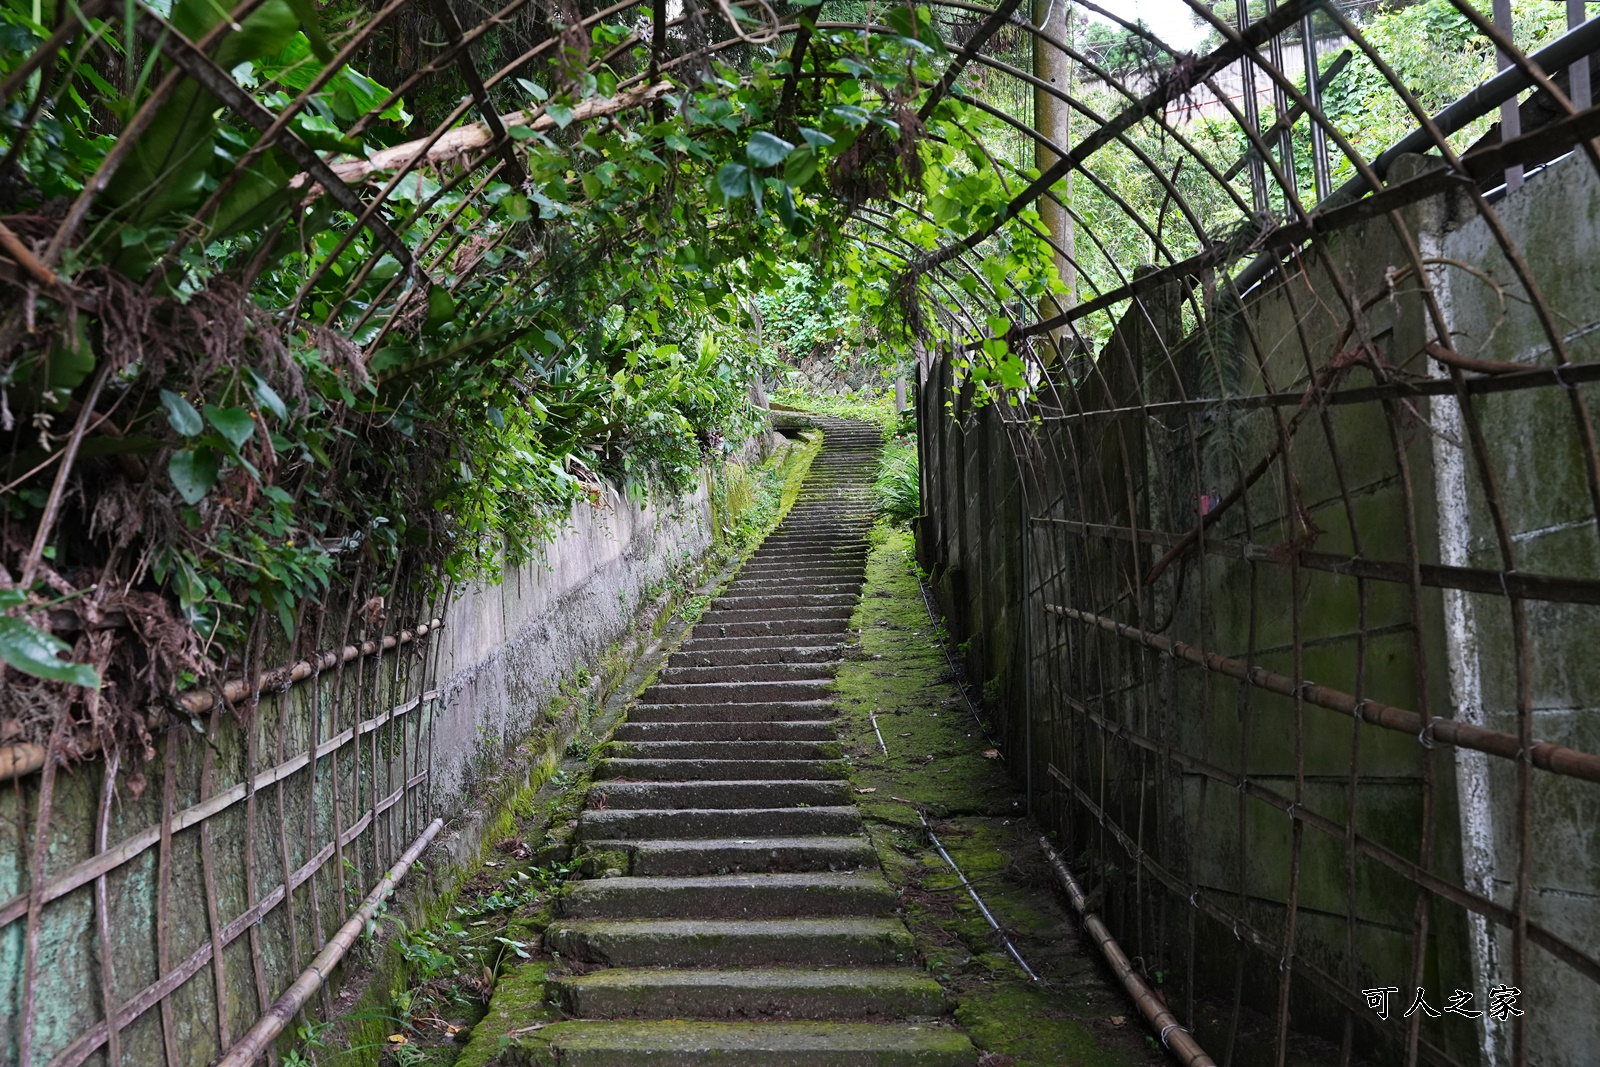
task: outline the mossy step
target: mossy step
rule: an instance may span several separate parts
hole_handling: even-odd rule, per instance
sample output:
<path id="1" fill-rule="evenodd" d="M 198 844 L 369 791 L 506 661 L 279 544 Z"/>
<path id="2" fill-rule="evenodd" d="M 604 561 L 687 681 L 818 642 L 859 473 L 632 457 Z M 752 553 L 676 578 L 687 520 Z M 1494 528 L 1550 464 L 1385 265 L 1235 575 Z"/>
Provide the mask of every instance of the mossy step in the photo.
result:
<path id="1" fill-rule="evenodd" d="M 592 785 L 588 794 L 590 807 L 613 810 L 681 808 L 700 809 L 798 808 L 848 805 L 852 798 L 849 783 L 843 780 L 752 780 L 692 781 L 604 781 Z"/>
<path id="2" fill-rule="evenodd" d="M 836 635 L 787 635 L 780 634 L 736 637 L 726 637 L 718 635 L 691 637 L 678 647 L 679 653 L 685 653 L 732 650 L 758 650 L 804 648 L 824 648 L 836 650 L 842 647 L 842 639 Z"/>
<path id="3" fill-rule="evenodd" d="M 846 806 L 725 809 L 687 809 L 683 808 L 585 811 L 579 817 L 578 836 L 583 841 L 612 840 L 704 840 L 734 838 L 843 835 L 859 832 L 861 825 L 860 811 L 853 805 Z"/>
<path id="4" fill-rule="evenodd" d="M 620 741 L 756 741 L 775 740 L 798 741 L 836 741 L 837 733 L 832 722 L 824 720 L 798 721 L 712 721 L 703 719 L 696 721 L 666 722 L 629 721 L 618 725 L 612 737 Z"/>
<path id="5" fill-rule="evenodd" d="M 782 722 L 816 722 L 831 719 L 839 713 L 837 707 L 831 700 L 762 700 L 758 697 L 745 701 L 722 703 L 643 703 L 635 705 L 628 711 L 628 721 L 635 723 L 664 723 L 715 722 L 739 724 Z"/>
<path id="6" fill-rule="evenodd" d="M 650 685 L 640 696 L 640 704 L 716 704 L 788 701 L 813 701 L 825 698 L 832 684 L 828 678 L 811 679 L 750 682 L 739 681 L 682 683 L 673 682 Z"/>
<path id="7" fill-rule="evenodd" d="M 735 919 L 889 915 L 894 911 L 899 899 L 878 871 L 839 873 L 736 874 L 681 877 L 614 877 L 568 883 L 557 904 L 560 916 L 573 918 L 731 918 Z"/>
<path id="8" fill-rule="evenodd" d="M 571 1016 L 588 1019 L 635 1018 L 758 1018 L 823 1019 L 875 1017 L 898 1018 L 940 1016 L 946 1009 L 945 994 L 937 982 L 910 968 L 774 968 L 706 969 L 617 968 L 551 980 L 546 987 L 553 1001 Z"/>
<path id="9" fill-rule="evenodd" d="M 678 670 L 705 669 L 739 666 L 814 669 L 820 664 L 831 674 L 841 662 L 842 645 L 835 640 L 826 644 L 811 646 L 782 645 L 767 647 L 710 649 L 702 647 L 690 648 L 686 646 L 671 655 L 663 678 L 670 681 Z"/>
<path id="10" fill-rule="evenodd" d="M 834 871 L 872 868 L 877 858 L 867 839 L 860 836 L 809 836 L 698 840 L 591 841 L 586 844 L 597 852 L 623 852 L 632 857 L 626 873 L 638 877 L 703 875 L 734 873 L 788 873 Z"/>
<path id="11" fill-rule="evenodd" d="M 725 594 L 729 596 L 746 596 L 776 594 L 808 594 L 813 593 L 857 596 L 864 583 L 864 578 L 856 575 L 843 575 L 826 578 L 777 576 L 740 578 L 726 587 Z"/>
<path id="12" fill-rule="evenodd" d="M 602 751 L 607 759 L 672 760 L 773 760 L 834 761 L 842 758 L 842 745 L 835 741 L 669 741 L 635 742 L 612 741 Z"/>
<path id="13" fill-rule="evenodd" d="M 808 662 L 764 662 L 711 665 L 670 665 L 662 671 L 659 677 L 661 683 L 667 685 L 702 684 L 748 684 L 758 682 L 826 682 L 831 679 L 842 660 L 817 657 Z"/>
<path id="14" fill-rule="evenodd" d="M 904 924 L 897 918 L 842 917 L 759 920 L 654 919 L 650 920 L 559 920 L 546 929 L 545 946 L 550 950 L 581 961 L 621 967 L 722 967 L 779 964 L 831 966 L 872 966 L 904 963 L 913 959 L 914 943 Z"/>
<path id="15" fill-rule="evenodd" d="M 853 592 L 839 593 L 773 593 L 744 595 L 726 594 L 712 600 L 711 608 L 715 610 L 751 610 L 790 609 L 802 607 L 848 607 L 853 609 L 858 599 Z"/>
<path id="16" fill-rule="evenodd" d="M 797 759 L 650 759 L 606 758 L 596 766 L 596 779 L 628 779 L 638 781 L 673 781 L 838 780 L 848 777 L 848 768 L 841 760 Z"/>
<path id="17" fill-rule="evenodd" d="M 848 628 L 849 617 L 836 618 L 813 618 L 776 621 L 712 622 L 703 621 L 695 626 L 693 632 L 696 637 L 722 636 L 727 637 L 749 637 L 812 634 L 843 634 Z"/>
<path id="18" fill-rule="evenodd" d="M 568 1021 L 543 1028 L 521 1043 L 527 1061 L 539 1067 L 558 1064 L 562 1067 L 836 1067 L 975 1067 L 979 1054 L 963 1034 L 940 1027 L 913 1024 L 666 1021 Z"/>

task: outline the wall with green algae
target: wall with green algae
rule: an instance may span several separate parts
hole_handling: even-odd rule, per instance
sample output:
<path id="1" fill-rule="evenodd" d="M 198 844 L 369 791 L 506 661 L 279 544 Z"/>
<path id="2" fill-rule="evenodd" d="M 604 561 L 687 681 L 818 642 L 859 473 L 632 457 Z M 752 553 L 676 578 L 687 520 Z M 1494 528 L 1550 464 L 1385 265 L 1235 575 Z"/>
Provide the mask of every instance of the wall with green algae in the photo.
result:
<path id="1" fill-rule="evenodd" d="M 1208 1044 L 1273 1044 L 1288 898 L 1297 897 L 1290 1008 L 1296 1029 L 1353 1047 L 1381 1061 L 1397 1057 L 1405 1033 L 1367 1010 L 1361 988 L 1412 985 L 1412 948 L 1423 946 L 1422 982 L 1434 1004 L 1465 988 L 1483 1008 L 1489 987 L 1512 982 L 1510 931 L 1418 888 L 1403 872 L 1412 863 L 1505 909 L 1514 904 L 1518 853 L 1515 763 L 1443 748 L 1195 669 L 1045 611 L 1048 602 L 1111 617 L 1279 672 L 1430 714 L 1516 731 L 1519 666 L 1505 595 L 1424 590 L 1414 602 L 1405 585 L 1276 564 L 1302 545 L 1330 555 L 1404 561 L 1415 542 L 1419 563 L 1502 569 L 1490 512 L 1452 396 L 1308 411 L 1290 452 L 1207 535 L 1249 544 L 1251 553 L 1192 555 L 1147 587 L 1141 579 L 1172 542 L 1142 532 L 1137 544 L 1117 530 L 1184 531 L 1280 438 L 1274 408 L 1221 404 L 1200 412 L 1143 408 L 1190 397 L 1297 391 L 1335 353 L 1345 306 L 1324 266 L 1307 262 L 1305 271 L 1250 296 L 1247 320 L 1220 303 L 1208 339 L 1183 338 L 1179 292 L 1152 293 L 1126 315 L 1108 348 L 1048 399 L 1050 419 L 1020 427 L 956 389 L 949 360 L 935 362 L 919 392 L 925 510 L 917 544 L 975 680 L 991 698 L 1000 746 L 1040 816 L 1062 830 L 1070 860 L 1131 950 L 1188 981 Z M 1474 401 L 1519 567 L 1560 575 L 1600 575 L 1571 395 L 1595 402 L 1600 386 L 1485 394 Z M 1472 209 L 1440 199 L 1407 211 L 1460 349 L 1481 358 L 1549 364 L 1549 342 L 1509 265 Z M 1598 356 L 1593 261 L 1600 191 L 1590 170 L 1563 163 L 1499 207 L 1577 361 Z M 1600 841 L 1586 830 L 1600 821 L 1600 795 L 1587 783 L 1534 772 L 1529 904 L 1533 920 L 1594 955 L 1600 948 Z M 1533 736 L 1600 752 L 1600 665 L 1581 636 L 1598 632 L 1600 608 L 1529 601 Z M 1380 359 L 1427 377 L 1425 310 L 1404 281 L 1407 259 L 1386 221 L 1352 229 L 1330 243 L 1343 282 L 1369 303 L 1363 327 Z M 1600 987 L 1533 945 L 1521 984 L 1531 1047 L 1543 1063 L 1582 1064 L 1600 1042 Z M 1449 1016 L 1422 1023 L 1421 1039 L 1465 1063 L 1506 1062 L 1508 1027 Z M 1369 847 L 1351 853 L 1344 837 L 1244 796 L 1229 776 L 1294 799 L 1297 766 L 1306 777 L 1298 808 L 1354 828 Z M 1265 941 L 1253 948 L 1219 914 L 1236 916 Z M 1339 380 L 1365 385 L 1369 371 L 1352 361 Z M 1236 979 L 1245 999 L 1241 1017 L 1230 1011 Z M 1022 612 L 1022 556 L 1033 594 Z M 1132 732 L 1156 739 L 1144 749 L 1127 743 Z M 1164 762 L 1168 750 L 1204 763 Z M 1291 487 L 1304 512 L 1284 504 Z"/>
<path id="2" fill-rule="evenodd" d="M 314 733 L 319 742 L 436 687 L 443 694 L 315 763 L 318 791 L 309 789 L 310 768 L 300 768 L 206 821 L 206 844 L 197 825 L 172 834 L 164 924 L 170 944 L 169 968 L 182 968 L 164 1034 L 162 1012 L 145 1010 L 120 1030 L 124 1061 L 162 1064 L 169 1043 L 182 1063 L 204 1064 L 250 1025 L 434 814 L 456 817 L 424 862 L 413 869 L 392 911 L 415 919 L 471 869 L 504 827 L 507 811 L 548 777 L 603 690 L 627 665 L 622 635 L 644 618 L 671 616 L 685 599 L 684 568 L 700 567 L 713 540 L 707 486 L 684 501 L 643 511 L 619 500 L 606 515 L 577 514 L 571 540 L 552 546 L 549 572 L 526 568 L 493 593 L 473 589 L 452 605 L 445 629 L 418 643 L 264 697 L 247 729 L 232 713 L 153 739 L 153 758 L 119 781 L 107 818 L 107 843 L 113 847 L 159 824 L 166 796 L 177 813 L 307 749 Z M 84 1039 L 105 1015 L 92 881 L 45 905 L 37 928 L 32 1063 L 42 1065 Z M 114 1003 L 127 1004 L 163 976 L 156 950 L 160 846 L 149 847 L 106 877 Z M 91 763 L 57 774 L 44 858 L 46 883 L 92 855 L 103 765 Z M 0 791 L 0 902 L 18 899 L 28 888 L 39 776 Z M 20 916 L 0 928 L 0 1062 L 17 1062 L 27 920 Z M 333 780 L 338 782 L 344 845 L 283 901 L 283 873 L 314 863 L 334 835 Z M 345 1015 L 388 1002 L 392 972 L 381 967 L 369 1002 L 319 1000 L 315 1008 Z M 787 449 L 779 476 L 785 485 L 801 478 L 814 448 Z M 211 901 L 223 946 L 219 978 L 211 959 Z M 363 826 L 373 800 L 397 799 Z M 104 1063 L 104 1046 L 84 1052 L 83 1062 Z M 203 877 L 202 848 L 211 852 L 212 885 Z M 357 954 L 368 967 L 384 954 L 373 947 Z M 236 919 L 259 903 L 261 922 Z"/>

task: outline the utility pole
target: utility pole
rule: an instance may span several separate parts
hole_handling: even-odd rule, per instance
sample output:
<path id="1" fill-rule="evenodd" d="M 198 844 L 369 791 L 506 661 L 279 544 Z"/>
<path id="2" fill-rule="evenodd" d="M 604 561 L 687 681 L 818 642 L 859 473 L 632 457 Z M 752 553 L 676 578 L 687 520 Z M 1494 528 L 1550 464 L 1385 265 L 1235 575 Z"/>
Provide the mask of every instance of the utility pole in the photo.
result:
<path id="1" fill-rule="evenodd" d="M 1072 22 L 1068 0 L 1033 0 L 1033 23 L 1040 32 L 1033 40 L 1033 74 L 1055 92 L 1036 86 L 1034 92 L 1034 127 L 1046 141 L 1065 150 L 1070 148 L 1070 107 L 1063 97 L 1071 92 L 1072 62 L 1061 46 L 1071 45 Z M 1057 272 L 1067 292 L 1043 297 L 1038 310 L 1041 318 L 1052 318 L 1076 304 L 1077 283 L 1074 259 L 1074 223 L 1064 205 L 1070 196 L 1071 178 L 1070 174 L 1052 190 L 1061 203 L 1044 194 L 1036 203 L 1040 217 L 1055 247 L 1054 255 Z M 1035 142 L 1035 165 L 1042 173 L 1057 161 L 1059 155 L 1043 142 Z M 1061 342 L 1072 332 L 1063 326 L 1047 335 L 1055 348 L 1054 356 L 1061 357 Z"/>

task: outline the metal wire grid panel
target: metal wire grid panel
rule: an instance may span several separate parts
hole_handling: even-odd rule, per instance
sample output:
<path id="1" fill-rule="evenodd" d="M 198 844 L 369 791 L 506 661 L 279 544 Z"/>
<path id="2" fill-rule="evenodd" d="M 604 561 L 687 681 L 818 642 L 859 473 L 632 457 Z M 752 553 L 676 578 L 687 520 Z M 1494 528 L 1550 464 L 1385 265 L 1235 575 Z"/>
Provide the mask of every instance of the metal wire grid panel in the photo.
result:
<path id="1" fill-rule="evenodd" d="M 978 340 L 926 363 L 922 399 L 926 560 L 983 638 L 978 668 L 1009 681 L 1009 744 L 1029 776 L 1037 816 L 1058 821 L 1073 856 L 1103 888 L 1112 928 L 1151 975 L 1166 972 L 1219 1063 L 1259 1054 L 1406 1063 L 1582 1063 L 1591 1052 L 1600 1003 L 1593 823 L 1600 779 L 1591 641 L 1600 597 L 1600 510 L 1591 408 L 1595 401 L 1593 235 L 1584 224 L 1597 201 L 1594 111 L 1565 97 L 1581 80 L 1560 69 L 1557 86 L 1482 14 L 1464 11 L 1511 70 L 1434 116 L 1393 79 L 1423 129 L 1371 162 L 1263 52 L 1271 12 L 1258 26 L 1252 63 L 1277 97 L 1276 113 L 1316 123 L 1357 177 L 1334 191 L 1319 166 L 1296 169 L 1288 134 L 1214 90 L 1251 147 L 1233 168 L 1165 128 L 1182 164 L 1215 176 L 1255 173 L 1234 198 L 1249 233 L 1234 245 L 1174 222 L 1170 246 L 1146 217 L 1149 265 L 1116 264 L 1115 286 L 1085 286 L 1075 307 L 1037 307 L 998 286 L 969 301 L 954 286 L 998 230 L 922 258 L 948 326 L 1024 349 L 1033 396 L 993 389 L 977 403 Z M 1138 207 L 1094 175 L 1096 151 L 1165 121 L 1162 108 L 1218 70 L 1203 60 L 1084 135 L 1013 202 L 1018 207 L 1057 195 L 1068 171 L 1138 219 Z M 1460 151 L 1449 137 L 1503 102 L 1516 116 L 1515 79 L 1528 78 L 1563 115 Z M 1066 198 L 1077 247 L 1050 236 L 1083 283 L 1117 261 Z M 1540 60 L 1588 66 L 1592 25 L 1579 25 Z M 1164 182 L 1175 220 L 1209 217 L 1192 192 Z M 1358 26 L 1334 11 L 1349 47 L 1391 75 Z M 1531 181 L 1524 171 L 1577 152 Z"/>

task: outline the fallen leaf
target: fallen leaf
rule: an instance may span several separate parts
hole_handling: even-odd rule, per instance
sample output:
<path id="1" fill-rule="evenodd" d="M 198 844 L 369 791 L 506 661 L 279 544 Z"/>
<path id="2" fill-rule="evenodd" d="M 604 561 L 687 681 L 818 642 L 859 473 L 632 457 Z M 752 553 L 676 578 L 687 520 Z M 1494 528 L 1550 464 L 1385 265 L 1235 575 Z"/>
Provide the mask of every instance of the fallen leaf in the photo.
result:
<path id="1" fill-rule="evenodd" d="M 402 1045 L 408 1043 L 408 1037 L 402 1033 L 396 1033 L 388 1036 L 388 1042 L 397 1045 Z"/>
<path id="2" fill-rule="evenodd" d="M 876 792 L 876 787 L 857 787 L 854 791 L 859 794 L 868 794 Z"/>
<path id="3" fill-rule="evenodd" d="M 993 748 L 983 751 L 983 756 L 988 759 L 997 759 L 1000 754 L 998 750 Z"/>
<path id="4" fill-rule="evenodd" d="M 550 1025 L 548 1022 L 537 1022 L 527 1026 L 509 1031 L 508 1036 L 515 1036 L 536 1031 Z"/>
<path id="5" fill-rule="evenodd" d="M 1124 1025 L 1126 1021 L 1125 1016 L 1113 1015 L 1110 1019 L 1111 1024 L 1116 1027 L 1120 1027 Z"/>

